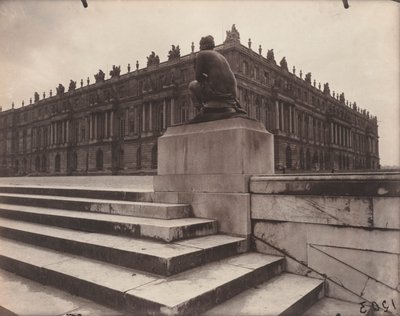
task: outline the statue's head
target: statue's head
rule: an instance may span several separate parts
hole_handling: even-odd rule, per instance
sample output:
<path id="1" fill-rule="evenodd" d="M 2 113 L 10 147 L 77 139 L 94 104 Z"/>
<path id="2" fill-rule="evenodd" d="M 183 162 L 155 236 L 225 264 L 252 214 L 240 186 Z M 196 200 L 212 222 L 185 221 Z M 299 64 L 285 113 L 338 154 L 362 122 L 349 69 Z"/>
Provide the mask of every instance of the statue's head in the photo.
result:
<path id="1" fill-rule="evenodd" d="M 202 37 L 200 41 L 200 50 L 210 50 L 214 49 L 215 45 L 214 39 L 211 35 L 207 35 L 209 36 Z"/>

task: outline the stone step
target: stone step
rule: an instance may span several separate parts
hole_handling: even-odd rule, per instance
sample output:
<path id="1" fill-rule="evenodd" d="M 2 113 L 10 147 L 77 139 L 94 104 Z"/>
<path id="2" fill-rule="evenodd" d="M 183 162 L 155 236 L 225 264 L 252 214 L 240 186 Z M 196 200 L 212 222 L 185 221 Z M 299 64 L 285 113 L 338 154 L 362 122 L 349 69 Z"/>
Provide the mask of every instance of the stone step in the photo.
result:
<path id="1" fill-rule="evenodd" d="M 265 281 L 281 273 L 284 266 L 284 259 L 280 257 L 251 253 L 242 254 L 207 264 L 167 278 L 145 274 L 135 270 L 119 267 L 114 265 L 25 244 L 1 238 L 0 259 L 0 264 L 4 269 L 35 280 L 44 284 L 57 287 L 77 295 L 119 308 L 130 309 L 131 313 L 136 315 L 155 314 L 162 314 L 166 315 L 177 314 L 193 315 L 198 314 L 249 288 Z"/>
<path id="2" fill-rule="evenodd" d="M 175 204 L 157 203 L 143 202 L 121 201 L 83 198 L 41 195 L 15 194 L 7 193 L 0 193 L 0 203 L 7 204 L 11 204 L 24 205 L 72 210 L 92 212 L 112 214 L 132 216 L 151 218 L 172 219 L 188 217 L 191 215 L 191 207 L 187 204 Z"/>
<path id="3" fill-rule="evenodd" d="M 7 315 L 77 315 L 116 316 L 121 316 L 125 315 L 122 311 L 114 310 L 86 299 L 80 298 L 71 294 L 52 287 L 46 286 L 6 271 L 0 269 L 0 282 L 1 286 L 0 305 L 0 315 L 6 316 Z"/>
<path id="4" fill-rule="evenodd" d="M 167 243 L 127 237 L 84 232 L 55 227 L 0 218 L 0 236 L 39 246 L 57 250 L 62 250 L 69 253 L 103 261 L 160 275 L 170 275 L 184 271 L 202 264 L 246 251 L 246 239 L 224 235 L 214 235 Z"/>
<path id="5" fill-rule="evenodd" d="M 243 315 L 301 315 L 324 294 L 324 281 L 319 279 L 310 278 L 288 273 L 284 273 L 268 281 L 253 288 L 247 290 L 206 312 L 205 315 L 209 316 L 230 315 L 233 313 L 237 316 Z"/>
<path id="6" fill-rule="evenodd" d="M 93 189 L 88 188 L 75 186 L 76 187 L 55 187 L 33 186 L 6 186 L 2 185 L 0 188 L 0 193 L 26 194 L 33 195 L 61 196 L 70 197 L 75 197 L 97 199 L 115 200 L 124 201 L 152 202 L 154 192 L 148 191 L 141 191 L 137 190 L 133 191 L 129 191 L 122 189 L 110 190 L 112 189 L 91 188 Z"/>
<path id="7" fill-rule="evenodd" d="M 303 316 L 330 316 L 334 315 L 347 316 L 361 315 L 368 316 L 372 316 L 372 310 L 371 306 L 366 306 L 364 307 L 360 304 L 353 303 L 331 298 L 325 297 L 320 300 L 316 303 L 303 314 Z M 387 314 L 384 311 L 383 314 Z"/>
<path id="8" fill-rule="evenodd" d="M 208 235 L 217 233 L 218 225 L 217 221 L 213 220 L 197 218 L 192 218 L 170 219 L 170 220 L 117 215 L 84 212 L 19 205 L 5 204 L 0 204 L 0 217 L 60 227 L 83 231 L 121 235 L 142 238 L 150 238 L 169 242 L 177 240 Z"/>

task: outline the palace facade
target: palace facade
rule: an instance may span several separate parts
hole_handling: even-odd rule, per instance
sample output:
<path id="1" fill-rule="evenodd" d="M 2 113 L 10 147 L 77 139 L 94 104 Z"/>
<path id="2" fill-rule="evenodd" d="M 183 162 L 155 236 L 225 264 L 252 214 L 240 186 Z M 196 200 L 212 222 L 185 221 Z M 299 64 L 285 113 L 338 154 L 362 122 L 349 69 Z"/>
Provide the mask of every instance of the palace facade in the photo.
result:
<path id="1" fill-rule="evenodd" d="M 138 62 L 134 71 L 129 65 L 126 73 L 121 74 L 120 67 L 113 67 L 108 80 L 102 71 L 95 75 L 95 83 L 90 83 L 90 79 L 77 83 L 71 80 L 67 92 L 61 84 L 57 88 L 57 93 L 41 98 L 37 92 L 28 105 L 0 112 L 0 162 L 2 175 L 57 175 L 146 173 L 157 171 L 157 139 L 170 126 L 186 122 L 195 116 L 197 111 L 191 101 L 188 83 L 195 78 L 193 63 L 196 53 L 192 42 L 192 53 L 181 57 L 179 47 L 172 46 L 167 61 L 161 63 L 159 58 L 153 51 L 148 58 L 147 67 L 140 70 Z M 240 43 L 239 33 L 233 25 L 222 45 L 215 48 L 226 57 L 237 79 L 239 100 L 249 115 L 263 123 L 268 131 L 274 134 L 275 150 L 275 169 L 290 172 L 299 172 L 366 169 L 378 169 L 379 163 L 377 118 L 370 116 L 366 110 L 362 110 L 354 103 L 346 101 L 343 93 L 339 95 L 331 92 L 327 83 L 322 86 L 311 79 L 311 73 L 297 75 L 294 67 L 289 71 L 285 57 L 277 65 L 272 49 L 263 57 L 261 46 L 254 52 L 250 40 L 247 47 Z"/>

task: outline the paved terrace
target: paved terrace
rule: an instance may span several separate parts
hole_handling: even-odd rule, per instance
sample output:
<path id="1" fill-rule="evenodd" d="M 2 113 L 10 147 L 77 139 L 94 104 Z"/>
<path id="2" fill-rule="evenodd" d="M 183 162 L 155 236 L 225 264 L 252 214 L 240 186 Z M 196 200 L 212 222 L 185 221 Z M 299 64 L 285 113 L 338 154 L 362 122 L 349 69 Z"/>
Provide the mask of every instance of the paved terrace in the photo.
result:
<path id="1" fill-rule="evenodd" d="M 34 186 L 58 188 L 67 188 L 72 187 L 76 189 L 100 189 L 120 191 L 149 192 L 153 191 L 153 176 L 81 176 L 59 177 L 53 176 L 55 177 L 0 177 L 0 186 Z"/>

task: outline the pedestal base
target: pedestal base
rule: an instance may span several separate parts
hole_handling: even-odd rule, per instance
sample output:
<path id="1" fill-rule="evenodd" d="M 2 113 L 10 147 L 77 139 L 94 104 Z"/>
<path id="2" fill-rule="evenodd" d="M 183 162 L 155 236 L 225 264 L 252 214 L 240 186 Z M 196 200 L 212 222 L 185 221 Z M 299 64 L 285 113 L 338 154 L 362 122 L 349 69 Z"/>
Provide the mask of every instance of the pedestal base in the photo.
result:
<path id="1" fill-rule="evenodd" d="M 155 198 L 160 202 L 187 203 L 192 205 L 194 216 L 199 217 L 212 218 L 219 220 L 221 232 L 236 235 L 247 236 L 251 233 L 249 181 L 250 176 L 256 174 L 272 174 L 274 169 L 273 135 L 266 131 L 261 123 L 247 118 L 232 118 L 230 119 L 171 127 L 166 132 L 158 141 L 158 175 L 154 179 Z"/>

